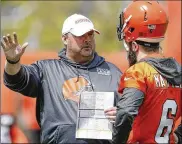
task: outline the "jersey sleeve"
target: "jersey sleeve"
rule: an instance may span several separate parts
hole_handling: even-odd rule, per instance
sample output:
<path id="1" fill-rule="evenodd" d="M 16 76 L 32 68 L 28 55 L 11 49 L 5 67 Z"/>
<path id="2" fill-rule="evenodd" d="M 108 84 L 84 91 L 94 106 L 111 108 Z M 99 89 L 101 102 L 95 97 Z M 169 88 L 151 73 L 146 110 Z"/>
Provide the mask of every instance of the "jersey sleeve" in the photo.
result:
<path id="1" fill-rule="evenodd" d="M 138 63 L 140 64 L 136 64 L 128 69 L 123 75 L 121 78 L 120 82 L 119 91 L 121 94 L 124 88 L 135 88 L 141 91 L 145 94 L 146 94 L 146 87 L 147 89 L 146 80 L 146 75 L 144 69 L 145 66 L 144 63 Z"/>

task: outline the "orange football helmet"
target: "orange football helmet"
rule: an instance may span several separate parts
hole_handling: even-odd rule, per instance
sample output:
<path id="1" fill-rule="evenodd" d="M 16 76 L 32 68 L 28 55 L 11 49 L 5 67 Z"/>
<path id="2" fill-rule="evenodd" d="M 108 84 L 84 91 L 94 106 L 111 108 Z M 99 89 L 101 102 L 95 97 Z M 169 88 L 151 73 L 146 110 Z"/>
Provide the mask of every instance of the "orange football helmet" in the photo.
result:
<path id="1" fill-rule="evenodd" d="M 168 18 L 166 13 L 163 9 L 161 5 L 156 1 L 133 1 L 128 7 L 124 9 L 124 10 L 120 15 L 120 22 L 117 28 L 117 32 L 119 40 L 123 40 L 123 39 L 127 42 L 135 41 L 135 40 L 147 42 L 152 43 L 157 43 L 163 40 L 167 28 L 168 22 Z"/>

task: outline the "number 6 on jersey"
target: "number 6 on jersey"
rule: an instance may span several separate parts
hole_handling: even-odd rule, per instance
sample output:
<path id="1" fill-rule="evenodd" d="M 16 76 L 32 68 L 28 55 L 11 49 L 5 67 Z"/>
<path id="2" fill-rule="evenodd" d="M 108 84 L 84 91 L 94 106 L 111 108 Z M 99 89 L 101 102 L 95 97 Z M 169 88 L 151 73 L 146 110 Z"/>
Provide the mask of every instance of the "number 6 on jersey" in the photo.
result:
<path id="1" fill-rule="evenodd" d="M 176 115 L 177 109 L 177 105 L 175 101 L 176 100 L 166 100 L 164 104 L 163 103 L 163 108 L 160 124 L 158 128 L 157 132 L 155 136 L 155 141 L 158 143 L 169 143 L 169 136 L 172 130 L 173 124 L 174 123 L 172 118 L 171 120 L 168 116 L 168 115 L 171 110 L 171 114 L 174 118 Z"/>

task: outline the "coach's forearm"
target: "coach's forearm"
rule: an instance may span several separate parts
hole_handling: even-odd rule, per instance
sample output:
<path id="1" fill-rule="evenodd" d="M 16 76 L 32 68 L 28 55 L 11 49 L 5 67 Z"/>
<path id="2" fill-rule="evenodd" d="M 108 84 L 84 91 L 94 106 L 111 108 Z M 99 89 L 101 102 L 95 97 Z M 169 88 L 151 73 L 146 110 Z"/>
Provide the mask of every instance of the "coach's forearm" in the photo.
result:
<path id="1" fill-rule="evenodd" d="M 18 73 L 20 71 L 21 67 L 21 66 L 20 62 L 19 62 L 15 64 L 10 64 L 10 63 L 6 61 L 5 66 L 5 72 L 10 75 L 14 75 Z"/>

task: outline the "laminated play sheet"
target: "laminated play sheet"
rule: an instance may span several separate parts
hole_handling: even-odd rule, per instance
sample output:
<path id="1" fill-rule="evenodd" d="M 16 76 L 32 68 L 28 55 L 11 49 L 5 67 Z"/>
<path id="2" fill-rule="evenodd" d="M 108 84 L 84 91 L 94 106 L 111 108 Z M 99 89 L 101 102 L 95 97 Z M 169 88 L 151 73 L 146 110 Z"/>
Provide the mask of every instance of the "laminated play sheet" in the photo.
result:
<path id="1" fill-rule="evenodd" d="M 112 125 L 106 117 L 104 113 L 104 110 L 114 106 L 114 92 L 84 92 L 80 94 L 80 99 L 78 107 L 77 127 L 76 134 L 76 138 L 89 139 L 106 139 L 111 140 L 112 138 Z"/>

